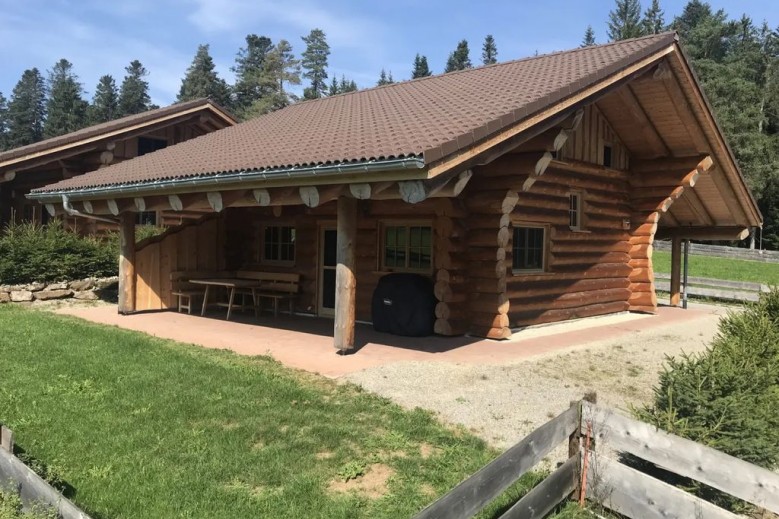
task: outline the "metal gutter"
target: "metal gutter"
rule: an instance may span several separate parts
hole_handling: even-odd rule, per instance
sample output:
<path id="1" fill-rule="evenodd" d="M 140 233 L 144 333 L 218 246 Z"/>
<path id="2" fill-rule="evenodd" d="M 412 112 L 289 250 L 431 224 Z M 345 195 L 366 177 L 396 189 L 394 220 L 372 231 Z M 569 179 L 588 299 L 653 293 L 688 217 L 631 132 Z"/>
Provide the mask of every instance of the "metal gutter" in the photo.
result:
<path id="1" fill-rule="evenodd" d="M 75 209 L 72 205 L 67 195 L 61 195 L 63 207 L 66 213 L 71 216 L 75 216 L 83 218 L 90 219 L 107 223 L 115 224 L 119 223 L 119 219 L 112 219 L 104 217 L 83 213 Z"/>
<path id="2" fill-rule="evenodd" d="M 357 173 L 366 173 L 382 171 L 422 170 L 425 166 L 424 160 L 419 157 L 407 157 L 409 158 L 341 164 L 322 165 L 311 167 L 296 167 L 267 170 L 256 170 L 196 177 L 154 181 L 90 188 L 44 191 L 29 193 L 27 198 L 45 203 L 54 201 L 59 202 L 60 197 L 83 199 L 93 199 L 150 195 L 157 195 L 164 191 L 179 191 L 183 188 L 193 188 L 214 187 L 220 189 L 239 188 L 246 184 L 263 181 L 276 181 L 280 179 L 326 178 Z"/>

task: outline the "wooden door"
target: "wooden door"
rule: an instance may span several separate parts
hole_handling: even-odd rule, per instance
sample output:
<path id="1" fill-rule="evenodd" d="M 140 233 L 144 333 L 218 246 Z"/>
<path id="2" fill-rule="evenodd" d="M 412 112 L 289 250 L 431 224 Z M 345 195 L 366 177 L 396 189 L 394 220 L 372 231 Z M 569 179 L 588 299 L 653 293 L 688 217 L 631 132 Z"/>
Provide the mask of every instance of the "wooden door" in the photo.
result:
<path id="1" fill-rule="evenodd" d="M 322 227 L 320 233 L 319 262 L 318 315 L 323 316 L 334 316 L 336 279 L 337 253 L 337 230 L 333 227 Z"/>

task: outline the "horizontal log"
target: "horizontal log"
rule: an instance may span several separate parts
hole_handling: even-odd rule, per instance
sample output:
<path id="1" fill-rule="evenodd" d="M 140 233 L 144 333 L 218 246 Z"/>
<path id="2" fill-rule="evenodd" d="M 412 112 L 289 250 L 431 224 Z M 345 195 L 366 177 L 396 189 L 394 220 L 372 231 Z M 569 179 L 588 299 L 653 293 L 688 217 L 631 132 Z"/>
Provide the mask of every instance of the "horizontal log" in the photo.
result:
<path id="1" fill-rule="evenodd" d="M 551 236 L 553 243 L 563 242 L 570 243 L 602 243 L 627 241 L 631 238 L 627 230 L 602 230 L 598 232 L 586 233 L 578 233 L 565 229 L 559 230 L 553 226 Z"/>
<path id="2" fill-rule="evenodd" d="M 632 246 L 631 244 L 629 254 L 632 259 L 651 259 L 653 254 L 653 245 L 649 244 L 637 244 Z"/>
<path id="3" fill-rule="evenodd" d="M 477 179 L 488 185 L 496 177 L 502 177 L 521 178 L 525 177 L 531 172 L 546 150 L 539 150 L 522 153 L 515 153 L 507 154 L 486 165 L 479 168 L 477 173 L 481 178 Z"/>
<path id="4" fill-rule="evenodd" d="M 553 160 L 548 167 L 558 170 L 590 175 L 600 178 L 607 178 L 625 180 L 629 179 L 631 175 L 630 172 L 570 159 Z"/>
<path id="5" fill-rule="evenodd" d="M 634 200 L 632 204 L 634 211 L 645 212 L 651 212 L 656 211 L 662 213 L 667 212 L 675 200 L 670 197 L 658 200 L 658 199 L 645 200 L 645 199 Z"/>
<path id="6" fill-rule="evenodd" d="M 597 241 L 556 241 L 551 244 L 551 252 L 556 255 L 563 253 L 579 253 L 583 252 L 590 253 L 620 252 L 625 253 L 629 253 L 633 248 L 628 241 L 609 241 L 605 242 Z"/>
<path id="7" fill-rule="evenodd" d="M 469 247 L 490 247 L 494 246 L 498 248 L 504 248 L 508 245 L 511 234 L 507 227 L 500 227 L 502 228 L 484 229 L 473 229 L 469 231 L 467 239 Z"/>
<path id="8" fill-rule="evenodd" d="M 629 275 L 629 280 L 632 282 L 650 282 L 650 283 L 654 281 L 654 274 L 652 268 L 634 268 Z"/>
<path id="9" fill-rule="evenodd" d="M 451 284 L 458 284 L 463 283 L 467 281 L 467 276 L 460 272 L 447 270 L 448 269 L 439 269 L 436 273 L 436 281 L 443 281 L 447 282 Z"/>
<path id="10" fill-rule="evenodd" d="M 542 280 L 529 283 L 509 283 L 507 287 L 507 295 L 514 305 L 521 300 L 530 300 L 541 297 L 555 297 L 570 292 L 574 292 L 629 288 L 631 284 L 625 276 L 620 278 L 580 279 L 561 280 L 555 279 Z"/>
<path id="11" fill-rule="evenodd" d="M 445 336 L 455 336 L 464 335 L 467 331 L 467 326 L 462 322 L 456 322 L 446 319 L 437 319 L 434 324 L 434 333 Z"/>
<path id="12" fill-rule="evenodd" d="M 473 214 L 463 221 L 467 225 L 468 229 L 496 229 L 509 226 L 511 222 L 511 216 L 508 214 L 485 215 L 477 214 Z"/>
<path id="13" fill-rule="evenodd" d="M 492 191 L 479 191 L 469 194 L 465 201 L 467 208 L 476 214 L 498 214 L 511 213 L 514 209 L 517 203 L 519 196 L 516 191 L 508 190 L 494 190 Z"/>
<path id="14" fill-rule="evenodd" d="M 482 247 L 472 247 L 467 249 L 467 256 L 469 260 L 478 262 L 485 261 L 504 261 L 506 258 L 506 248 L 488 247 L 490 248 Z"/>
<path id="15" fill-rule="evenodd" d="M 472 293 L 467 296 L 468 307 L 471 311 L 480 312 L 494 312 L 498 314 L 508 313 L 510 307 L 508 298 L 506 297 L 505 293 L 497 294 L 490 294 Z"/>
<path id="16" fill-rule="evenodd" d="M 485 327 L 473 325 L 469 327 L 469 334 L 473 336 L 496 340 L 503 340 L 510 339 L 512 335 L 512 330 L 508 327 Z"/>
<path id="17" fill-rule="evenodd" d="M 505 275 L 501 277 L 489 278 L 481 278 L 471 277 L 467 282 L 467 287 L 469 291 L 483 293 L 500 293 L 505 292 L 507 284 L 506 277 Z"/>
<path id="18" fill-rule="evenodd" d="M 588 265 L 606 262 L 607 263 L 626 263 L 631 260 L 631 256 L 623 252 L 618 252 L 592 253 L 585 248 L 578 252 L 559 252 L 552 255 L 549 262 L 554 269 L 560 266 Z"/>
<path id="19" fill-rule="evenodd" d="M 470 312 L 466 310 L 462 304 L 456 303 L 438 302 L 436 305 L 435 312 L 436 318 L 443 319 L 457 320 L 462 321 L 466 320 Z"/>
<path id="20" fill-rule="evenodd" d="M 554 275 L 569 273 L 579 273 L 580 277 L 587 278 L 618 277 L 626 277 L 634 270 L 626 263 L 598 263 L 584 269 L 573 266 L 562 266 L 555 268 Z"/>
<path id="21" fill-rule="evenodd" d="M 651 259 L 631 259 L 628 264 L 635 269 L 651 269 L 653 265 Z"/>
<path id="22" fill-rule="evenodd" d="M 541 299 L 537 298 L 526 300 L 512 299 L 513 304 L 512 309 L 518 309 L 522 311 L 566 309 L 601 303 L 609 303 L 617 301 L 628 301 L 632 293 L 626 288 L 615 288 L 617 289 L 595 290 L 579 292 L 565 293 L 558 296 Z"/>
<path id="23" fill-rule="evenodd" d="M 476 312 L 471 312 L 468 318 L 471 324 L 471 328 L 475 327 L 488 329 L 491 328 L 508 328 L 510 324 L 508 315 L 505 313 L 500 314 Z"/>
<path id="24" fill-rule="evenodd" d="M 657 297 L 655 291 L 645 291 L 643 292 L 636 292 L 632 293 L 628 301 L 632 307 L 638 306 L 643 307 L 657 307 Z"/>
<path id="25" fill-rule="evenodd" d="M 438 216 L 445 216 L 458 219 L 467 217 L 470 215 L 461 198 L 436 198 L 431 200 L 432 204 L 433 213 Z M 419 204 L 416 206 L 420 206 L 423 204 Z"/>
<path id="26" fill-rule="evenodd" d="M 631 222 L 635 224 L 631 231 L 631 235 L 636 236 L 652 236 L 656 234 L 659 225 L 655 222 L 645 222 L 637 221 L 635 222 Z"/>
<path id="27" fill-rule="evenodd" d="M 621 202 L 588 200 L 587 203 L 587 213 L 607 216 L 611 216 L 622 219 L 626 218 L 630 218 L 633 209 L 629 204 Z"/>
<path id="28" fill-rule="evenodd" d="M 654 290 L 654 284 L 651 282 L 635 282 L 629 284 L 629 290 L 633 293 L 646 292 L 650 292 Z"/>
<path id="29" fill-rule="evenodd" d="M 486 262 L 488 261 L 479 261 L 475 262 L 470 262 L 467 271 L 467 276 L 474 278 L 483 278 L 485 279 L 494 277 L 497 278 L 505 277 L 508 273 L 506 261 Z"/>
<path id="30" fill-rule="evenodd" d="M 689 172 L 695 170 L 701 172 L 705 172 L 713 167 L 714 162 L 710 155 L 698 155 L 700 156 L 679 157 L 645 160 L 637 160 L 631 161 L 631 171 L 634 175 L 638 174 L 641 177 L 653 177 L 671 172 Z"/>
<path id="31" fill-rule="evenodd" d="M 526 326 L 556 322 L 578 318 L 583 318 L 628 311 L 629 305 L 626 301 L 616 301 L 609 303 L 598 303 L 576 308 L 561 309 L 531 312 L 523 311 L 513 312 L 509 314 L 512 324 L 516 326 Z"/>
<path id="32" fill-rule="evenodd" d="M 448 254 L 435 254 L 433 259 L 435 268 L 440 269 L 463 271 L 468 268 L 468 263 L 463 254 L 454 256 L 456 255 Z"/>

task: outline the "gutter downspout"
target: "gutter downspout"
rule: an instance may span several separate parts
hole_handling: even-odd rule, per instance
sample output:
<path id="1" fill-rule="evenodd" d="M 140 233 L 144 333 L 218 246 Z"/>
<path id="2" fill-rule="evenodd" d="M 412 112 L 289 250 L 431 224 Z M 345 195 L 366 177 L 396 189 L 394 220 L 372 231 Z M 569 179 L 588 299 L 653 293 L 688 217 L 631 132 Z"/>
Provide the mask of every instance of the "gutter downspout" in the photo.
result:
<path id="1" fill-rule="evenodd" d="M 86 214 L 74 209 L 69 199 L 68 195 L 62 194 L 62 203 L 64 209 L 68 215 L 73 216 L 100 221 L 106 223 L 115 224 L 119 224 L 119 219 L 112 219 L 99 216 Z"/>

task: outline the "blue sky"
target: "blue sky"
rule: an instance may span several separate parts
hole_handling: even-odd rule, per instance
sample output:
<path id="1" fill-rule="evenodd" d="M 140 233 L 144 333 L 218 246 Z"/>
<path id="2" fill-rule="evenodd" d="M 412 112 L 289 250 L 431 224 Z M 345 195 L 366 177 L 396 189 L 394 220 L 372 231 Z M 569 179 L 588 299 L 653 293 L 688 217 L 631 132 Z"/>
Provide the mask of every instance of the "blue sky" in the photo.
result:
<path id="1" fill-rule="evenodd" d="M 606 42 L 606 20 L 614 0 L 503 1 L 425 0 L 357 1 L 351 0 L 0 0 L 0 90 L 7 98 L 25 68 L 37 67 L 45 71 L 62 57 L 72 61 L 90 99 L 99 76 L 112 73 L 118 84 L 124 75 L 124 67 L 134 58 L 146 65 L 153 101 L 163 106 L 174 101 L 186 69 L 199 43 L 209 43 L 220 74 L 231 82 L 230 67 L 247 34 L 255 33 L 289 40 L 298 55 L 305 47 L 300 38 L 316 26 L 325 30 L 331 49 L 329 73 L 354 79 L 360 87 L 373 86 L 382 68 L 392 71 L 395 79 L 407 79 L 415 53 L 426 54 L 433 72 L 442 72 L 447 56 L 462 37 L 469 41 L 472 61 L 479 62 L 483 37 L 490 32 L 495 37 L 501 61 L 578 46 L 587 25 L 592 24 L 599 42 Z M 712 7 L 724 9 L 733 18 L 745 12 L 757 21 L 767 20 L 772 27 L 779 27 L 779 5 L 773 0 L 711 0 Z M 687 0 L 660 0 L 668 21 L 681 11 Z"/>

